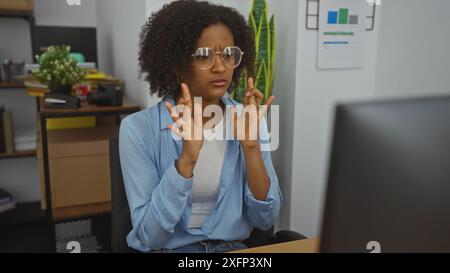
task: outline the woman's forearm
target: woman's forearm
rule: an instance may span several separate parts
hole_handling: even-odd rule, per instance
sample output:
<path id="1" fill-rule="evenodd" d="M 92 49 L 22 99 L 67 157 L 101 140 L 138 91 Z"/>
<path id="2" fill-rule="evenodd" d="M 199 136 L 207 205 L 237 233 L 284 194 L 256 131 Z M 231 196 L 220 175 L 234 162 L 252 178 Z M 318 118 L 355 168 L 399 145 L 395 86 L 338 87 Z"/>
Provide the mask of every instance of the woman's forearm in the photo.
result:
<path id="1" fill-rule="evenodd" d="M 243 147 L 244 155 L 246 164 L 247 172 L 247 179 L 249 188 L 253 195 L 257 200 L 265 201 L 266 199 L 270 184 L 270 180 L 267 173 L 261 154 L 259 144 L 258 147 L 247 148 Z"/>

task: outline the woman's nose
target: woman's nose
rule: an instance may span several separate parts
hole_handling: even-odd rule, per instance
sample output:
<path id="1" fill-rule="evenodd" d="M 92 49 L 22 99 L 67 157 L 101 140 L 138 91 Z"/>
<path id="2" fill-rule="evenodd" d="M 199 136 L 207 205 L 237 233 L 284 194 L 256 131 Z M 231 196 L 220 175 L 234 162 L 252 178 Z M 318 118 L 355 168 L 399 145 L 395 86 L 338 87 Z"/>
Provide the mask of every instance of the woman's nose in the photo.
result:
<path id="1" fill-rule="evenodd" d="M 216 55 L 213 66 L 212 67 L 212 72 L 221 73 L 225 72 L 226 68 L 224 64 L 220 55 Z"/>

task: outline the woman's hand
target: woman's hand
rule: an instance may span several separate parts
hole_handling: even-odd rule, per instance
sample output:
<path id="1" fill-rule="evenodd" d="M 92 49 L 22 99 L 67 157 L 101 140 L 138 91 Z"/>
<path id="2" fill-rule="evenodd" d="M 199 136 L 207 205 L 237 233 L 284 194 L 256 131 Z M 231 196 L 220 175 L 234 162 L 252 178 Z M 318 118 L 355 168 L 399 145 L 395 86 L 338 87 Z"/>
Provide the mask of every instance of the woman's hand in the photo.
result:
<path id="1" fill-rule="evenodd" d="M 245 112 L 238 117 L 235 107 L 233 112 L 235 137 L 237 137 L 241 145 L 244 150 L 259 150 L 260 147 L 259 142 L 259 123 L 262 118 L 269 107 L 272 103 L 275 98 L 274 96 L 270 96 L 265 104 L 265 107 L 259 107 L 262 100 L 264 96 L 259 90 L 254 87 L 253 79 L 250 77 L 248 80 L 248 89 L 243 102 L 244 110 L 248 106 L 254 105 L 255 113 L 249 113 Z M 245 124 L 245 128 L 239 128 L 238 124 Z"/>
<path id="2" fill-rule="evenodd" d="M 172 119 L 178 126 L 178 128 L 172 125 L 167 126 L 169 129 L 183 139 L 183 149 L 179 159 L 177 162 L 176 167 L 180 175 L 186 178 L 191 178 L 193 174 L 193 170 L 199 156 L 203 141 L 202 117 L 192 116 L 194 112 L 194 108 L 199 109 L 201 114 L 201 105 L 197 104 L 194 105 L 191 98 L 188 86 L 182 82 L 181 87 L 182 91 L 181 96 L 177 103 L 177 108 L 182 110 L 182 116 L 178 113 L 170 103 L 171 102 L 166 102 L 166 106 L 171 114 Z M 193 133 L 197 132 L 198 136 Z"/>

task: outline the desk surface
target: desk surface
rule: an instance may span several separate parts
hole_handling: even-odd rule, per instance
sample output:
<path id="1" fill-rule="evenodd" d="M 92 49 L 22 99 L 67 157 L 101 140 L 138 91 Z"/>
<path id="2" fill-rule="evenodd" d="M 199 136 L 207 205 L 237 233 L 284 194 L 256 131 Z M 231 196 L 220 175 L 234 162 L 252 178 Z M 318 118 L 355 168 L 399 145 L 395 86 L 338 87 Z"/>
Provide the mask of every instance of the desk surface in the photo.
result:
<path id="1" fill-rule="evenodd" d="M 259 247 L 245 249 L 231 252 L 234 253 L 318 253 L 319 249 L 319 238 L 315 237 L 317 238 L 313 238 L 288 242 L 270 245 Z"/>
<path id="2" fill-rule="evenodd" d="M 41 112 L 47 115 L 47 116 L 51 116 L 55 115 L 62 116 L 66 115 L 71 116 L 86 115 L 100 113 L 117 113 L 115 112 L 124 113 L 131 113 L 135 112 L 140 111 L 140 106 L 133 103 L 126 97 L 124 97 L 123 106 L 103 106 L 89 105 L 86 101 L 81 102 L 81 107 L 77 109 L 56 109 L 48 108 L 44 107 L 43 103 L 43 99 L 40 100 L 40 106 Z"/>

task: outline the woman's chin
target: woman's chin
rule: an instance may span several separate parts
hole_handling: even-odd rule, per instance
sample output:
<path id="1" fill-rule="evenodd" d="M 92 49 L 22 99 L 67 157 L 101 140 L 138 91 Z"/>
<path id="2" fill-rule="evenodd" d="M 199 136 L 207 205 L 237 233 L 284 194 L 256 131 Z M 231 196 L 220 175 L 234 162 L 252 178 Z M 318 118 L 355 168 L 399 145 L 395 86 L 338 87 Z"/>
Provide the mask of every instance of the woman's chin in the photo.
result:
<path id="1" fill-rule="evenodd" d="M 213 87 L 209 89 L 203 97 L 205 99 L 211 100 L 218 99 L 225 95 L 227 91 L 227 87 Z"/>

